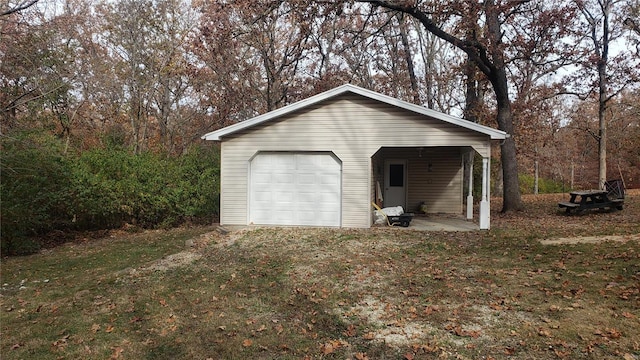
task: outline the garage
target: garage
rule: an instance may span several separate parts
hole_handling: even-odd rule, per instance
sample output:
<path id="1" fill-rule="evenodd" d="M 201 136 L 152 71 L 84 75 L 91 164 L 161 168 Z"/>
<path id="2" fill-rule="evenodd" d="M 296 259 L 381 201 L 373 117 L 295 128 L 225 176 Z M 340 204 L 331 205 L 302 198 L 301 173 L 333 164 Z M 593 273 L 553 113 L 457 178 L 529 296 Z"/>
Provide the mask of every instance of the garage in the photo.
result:
<path id="1" fill-rule="evenodd" d="M 415 208 L 423 202 L 430 202 L 430 211 L 461 215 L 463 205 L 462 156 L 474 151 L 482 157 L 482 189 L 479 210 L 481 229 L 489 229 L 491 149 L 493 143 L 508 138 L 507 133 L 349 84 L 338 87 L 257 116 L 205 134 L 203 139 L 219 142 L 220 149 L 220 225 L 301 225 L 355 228 L 369 228 L 372 224 L 372 201 L 376 200 L 377 183 L 384 185 L 386 173 L 385 163 L 389 160 L 406 185 L 399 196 L 405 200 L 407 208 Z M 441 148 L 447 155 L 446 159 L 431 152 Z M 474 206 L 468 206 L 467 217 L 472 220 Z M 474 205 L 473 197 L 467 197 L 467 204 Z M 383 196 L 387 202 L 394 201 Z"/>
<path id="2" fill-rule="evenodd" d="M 250 160 L 249 222 L 258 225 L 294 225 L 317 226 L 341 226 L 341 162 L 332 152 L 260 152 Z"/>

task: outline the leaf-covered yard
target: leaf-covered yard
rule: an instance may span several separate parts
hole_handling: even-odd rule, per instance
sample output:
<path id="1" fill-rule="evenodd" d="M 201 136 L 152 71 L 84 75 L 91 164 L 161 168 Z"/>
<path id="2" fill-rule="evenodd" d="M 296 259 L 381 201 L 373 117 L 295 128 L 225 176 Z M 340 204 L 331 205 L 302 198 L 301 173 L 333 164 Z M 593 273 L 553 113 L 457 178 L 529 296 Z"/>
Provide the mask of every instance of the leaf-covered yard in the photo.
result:
<path id="1" fill-rule="evenodd" d="M 223 235 L 211 227 L 137 233 L 114 232 L 107 238 L 72 243 L 28 257 L 7 258 L 2 261 L 2 288 L 0 295 L 3 359 L 106 359 L 250 359 L 425 359 L 434 358 L 467 359 L 487 358 L 504 359 L 640 359 L 640 191 L 630 191 L 624 211 L 594 212 L 577 216 L 564 216 L 555 204 L 567 195 L 526 196 L 526 212 L 504 215 L 493 212 L 491 231 L 465 232 L 421 232 L 387 228 L 365 230 L 339 229 L 266 228 L 236 231 Z M 579 242 L 581 236 L 617 235 L 603 242 Z M 553 245 L 542 245 L 541 240 L 572 238 Z M 499 200 L 493 200 L 492 207 L 500 209 Z"/>

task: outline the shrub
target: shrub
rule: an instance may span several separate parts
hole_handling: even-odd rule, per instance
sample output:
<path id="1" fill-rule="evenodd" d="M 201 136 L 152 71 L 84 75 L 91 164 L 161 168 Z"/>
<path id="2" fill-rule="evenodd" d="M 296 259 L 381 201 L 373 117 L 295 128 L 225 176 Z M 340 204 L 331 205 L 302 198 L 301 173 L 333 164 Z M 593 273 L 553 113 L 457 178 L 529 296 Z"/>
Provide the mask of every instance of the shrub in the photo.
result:
<path id="1" fill-rule="evenodd" d="M 219 165 L 219 146 L 210 147 L 195 146 L 189 149 L 187 153 L 178 159 L 179 177 L 182 183 L 179 188 L 181 212 L 185 216 L 191 221 L 210 221 L 211 216 L 217 218 L 219 214 L 219 178 L 220 174 Z"/>
<path id="2" fill-rule="evenodd" d="M 127 223 L 146 228 L 177 226 L 185 222 L 210 222 L 219 215 L 219 147 L 192 146 L 182 157 L 172 157 L 151 152 L 135 155 L 122 146 L 115 145 L 86 151 L 81 154 L 64 156 L 58 139 L 43 134 L 24 133 L 17 136 L 3 138 L 1 166 L 2 175 L 0 204 L 2 211 L 1 222 L 2 252 L 10 254 L 36 252 L 39 247 L 38 236 L 53 230 L 94 230 L 115 228 Z"/>
<path id="3" fill-rule="evenodd" d="M 564 187 L 562 183 L 553 180 L 540 177 L 538 180 L 538 193 L 542 194 L 547 193 L 559 193 L 564 191 Z M 520 190 L 522 194 L 534 194 L 534 183 L 535 179 L 532 175 L 524 174 L 520 174 L 519 178 Z"/>
<path id="4" fill-rule="evenodd" d="M 62 154 L 60 145 L 56 139 L 48 135 L 25 132 L 2 137 L 2 157 L 0 163 L 0 169 L 2 177 L 0 184 L 1 232 L 1 248 L 3 253 L 26 253 L 38 250 L 38 244 L 25 240 L 31 236 L 35 236 L 51 230 L 68 228 L 72 223 L 70 212 L 71 195 L 69 189 L 71 174 L 71 164 Z"/>
<path id="5" fill-rule="evenodd" d="M 87 228 L 101 228 L 119 226 L 126 222 L 142 227 L 173 226 L 181 224 L 186 220 L 194 221 L 218 215 L 218 180 L 219 170 L 216 147 L 212 150 L 195 147 L 181 157 L 174 158 L 149 152 L 135 156 L 122 147 L 112 147 L 107 149 L 98 149 L 82 153 L 76 165 L 76 192 L 78 201 L 77 210 L 79 221 Z"/>

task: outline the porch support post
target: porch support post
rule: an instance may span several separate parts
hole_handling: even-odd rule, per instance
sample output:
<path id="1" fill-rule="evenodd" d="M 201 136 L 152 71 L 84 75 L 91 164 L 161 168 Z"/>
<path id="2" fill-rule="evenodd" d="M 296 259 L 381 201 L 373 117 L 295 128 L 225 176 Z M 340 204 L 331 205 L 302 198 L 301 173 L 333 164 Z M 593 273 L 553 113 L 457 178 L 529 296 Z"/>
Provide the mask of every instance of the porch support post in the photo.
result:
<path id="1" fill-rule="evenodd" d="M 468 195 L 466 199 L 467 211 L 467 217 L 468 221 L 473 219 L 473 159 L 469 163 L 469 170 L 468 168 L 469 174 Z M 470 152 L 466 155 L 468 156 L 472 159 L 474 154 L 472 150 L 471 152 Z"/>
<path id="2" fill-rule="evenodd" d="M 480 210 L 479 221 L 480 229 L 490 229 L 490 202 L 489 198 L 490 188 L 489 190 L 490 182 L 490 157 L 483 157 L 482 185 L 482 198 L 480 204 Z"/>

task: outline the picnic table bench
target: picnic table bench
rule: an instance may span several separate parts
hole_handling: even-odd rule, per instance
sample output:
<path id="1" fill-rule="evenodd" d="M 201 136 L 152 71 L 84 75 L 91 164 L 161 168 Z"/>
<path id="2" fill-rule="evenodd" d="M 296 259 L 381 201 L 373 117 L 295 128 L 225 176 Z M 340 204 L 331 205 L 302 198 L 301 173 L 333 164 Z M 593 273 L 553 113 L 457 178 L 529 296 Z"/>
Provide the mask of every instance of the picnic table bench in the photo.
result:
<path id="1" fill-rule="evenodd" d="M 573 210 L 580 212 L 590 209 L 611 209 L 615 208 L 622 211 L 624 204 L 624 186 L 620 180 L 612 180 L 605 183 L 606 190 L 596 190 L 576 191 L 570 192 L 570 200 L 567 202 L 559 202 L 558 207 L 566 209 L 566 213 L 569 213 Z"/>

